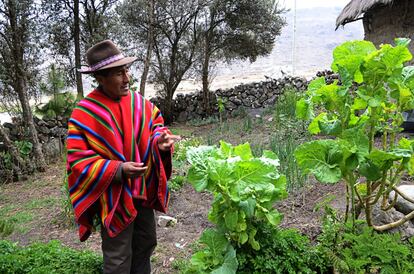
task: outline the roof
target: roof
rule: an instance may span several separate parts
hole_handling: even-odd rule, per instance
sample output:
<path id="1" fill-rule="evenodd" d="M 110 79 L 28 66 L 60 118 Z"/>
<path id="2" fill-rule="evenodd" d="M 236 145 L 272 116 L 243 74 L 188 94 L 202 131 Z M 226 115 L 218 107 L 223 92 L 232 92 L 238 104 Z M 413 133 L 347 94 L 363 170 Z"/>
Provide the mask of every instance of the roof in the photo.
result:
<path id="1" fill-rule="evenodd" d="M 337 18 L 336 23 L 336 27 L 337 29 L 340 25 L 344 25 L 356 19 L 361 15 L 367 11 L 378 5 L 382 4 L 383 5 L 387 5 L 391 4 L 395 1 L 393 0 L 351 0 L 344 8 L 340 14 Z"/>

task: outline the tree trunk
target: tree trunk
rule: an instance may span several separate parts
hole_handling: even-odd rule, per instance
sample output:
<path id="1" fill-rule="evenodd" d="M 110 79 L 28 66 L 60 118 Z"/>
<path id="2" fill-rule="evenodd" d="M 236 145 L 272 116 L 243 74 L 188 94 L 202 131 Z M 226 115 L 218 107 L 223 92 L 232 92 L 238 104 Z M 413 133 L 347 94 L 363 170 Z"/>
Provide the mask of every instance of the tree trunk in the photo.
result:
<path id="1" fill-rule="evenodd" d="M 75 72 L 76 78 L 77 94 L 77 98 L 79 99 L 83 98 L 83 91 L 82 76 L 80 72 L 79 73 L 77 69 L 79 69 L 81 65 L 80 43 L 80 29 L 79 8 L 79 0 L 75 0 L 74 3 L 74 30 L 75 62 Z"/>
<path id="2" fill-rule="evenodd" d="M 25 166 L 25 162 L 21 156 L 20 155 L 18 149 L 14 146 L 1 122 L 0 125 L 0 135 L 5 145 L 13 160 L 12 163 L 12 168 L 18 179 L 19 181 L 21 178 L 22 172 L 20 167 L 24 167 Z"/>
<path id="3" fill-rule="evenodd" d="M 148 4 L 149 24 L 148 33 L 147 48 L 146 59 L 145 57 L 143 72 L 141 77 L 140 88 L 140 94 L 145 97 L 145 87 L 150 65 L 151 58 L 153 46 L 154 36 L 153 29 L 154 31 L 154 1 L 156 0 L 150 0 Z"/>
<path id="4" fill-rule="evenodd" d="M 167 125 L 171 124 L 173 122 L 172 103 L 173 92 L 170 91 L 172 90 L 167 90 L 166 93 L 165 101 L 162 114 L 164 118 L 164 123 Z"/>
<path id="5" fill-rule="evenodd" d="M 211 114 L 210 98 L 209 85 L 209 70 L 210 54 L 209 43 L 208 39 L 209 35 L 207 33 L 204 38 L 204 52 L 202 68 L 202 85 L 203 93 L 202 91 L 203 97 L 203 104 L 204 110 L 207 114 Z"/>
<path id="6" fill-rule="evenodd" d="M 24 62 L 23 35 L 21 32 L 25 25 L 22 26 L 18 25 L 17 13 L 15 4 L 12 0 L 8 2 L 9 8 L 9 17 L 11 30 L 13 31 L 12 40 L 13 41 L 11 51 L 12 51 L 13 65 L 14 82 L 13 87 L 19 98 L 23 113 L 24 123 L 28 127 L 30 136 L 32 140 L 37 168 L 40 172 L 46 170 L 46 164 L 38 137 L 36 129 L 34 125 L 33 117 L 29 103 L 29 100 L 27 94 L 27 79 L 24 67 L 25 63 Z"/>
<path id="7" fill-rule="evenodd" d="M 33 145 L 33 150 L 36 160 L 36 166 L 37 170 L 42 171 L 46 171 L 46 163 L 42 149 L 42 147 L 38 137 L 37 131 L 35 127 L 33 117 L 29 103 L 27 95 L 27 91 L 26 82 L 24 77 L 20 77 L 18 80 L 18 89 L 17 91 L 21 105 L 22 105 L 24 121 L 29 130 L 29 134 Z"/>

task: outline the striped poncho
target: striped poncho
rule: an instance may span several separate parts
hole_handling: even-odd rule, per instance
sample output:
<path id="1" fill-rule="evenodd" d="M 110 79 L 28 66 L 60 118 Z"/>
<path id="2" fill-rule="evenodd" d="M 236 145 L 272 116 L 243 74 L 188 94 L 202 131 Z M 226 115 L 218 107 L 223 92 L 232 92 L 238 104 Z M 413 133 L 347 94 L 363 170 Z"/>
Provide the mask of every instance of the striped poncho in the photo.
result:
<path id="1" fill-rule="evenodd" d="M 169 131 L 163 125 L 163 119 L 159 110 L 151 103 L 138 94 L 133 92 L 117 101 L 112 100 L 98 90 L 94 90 L 85 98 L 81 100 L 73 112 L 68 124 L 67 151 L 67 167 L 70 198 L 75 212 L 75 219 L 79 227 L 79 235 L 81 241 L 87 240 L 93 229 L 93 215 L 98 214 L 110 237 L 114 237 L 130 224 L 138 213 L 133 202 L 134 198 L 142 200 L 142 206 L 165 212 L 168 205 L 169 196 L 167 181 L 171 174 L 171 153 L 160 152 L 157 145 L 157 140 L 163 131 Z M 122 182 L 112 181 L 121 163 L 129 161 L 142 162 L 148 167 L 144 176 L 134 179 L 123 179 Z"/>

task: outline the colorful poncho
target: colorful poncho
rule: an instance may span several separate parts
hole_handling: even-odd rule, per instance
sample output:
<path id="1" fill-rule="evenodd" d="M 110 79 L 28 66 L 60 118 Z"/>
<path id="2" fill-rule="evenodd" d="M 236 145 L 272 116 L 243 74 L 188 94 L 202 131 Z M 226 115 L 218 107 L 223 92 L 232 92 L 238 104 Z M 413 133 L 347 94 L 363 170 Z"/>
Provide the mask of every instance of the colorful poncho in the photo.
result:
<path id="1" fill-rule="evenodd" d="M 112 100 L 98 90 L 94 90 L 85 98 L 81 100 L 73 112 L 68 124 L 67 151 L 67 164 L 69 191 L 71 201 L 74 208 L 76 222 L 79 226 L 79 235 L 81 241 L 87 240 L 93 229 L 93 216 L 98 213 L 110 237 L 114 237 L 130 224 L 139 212 L 134 208 L 133 198 L 142 200 L 142 205 L 164 212 L 167 210 L 169 198 L 167 180 L 171 174 L 171 153 L 159 152 L 157 144 L 157 140 L 161 132 L 168 131 L 163 125 L 163 119 L 159 110 L 151 103 L 138 94 L 133 92 L 117 101 Z M 122 182 L 112 181 L 121 163 L 126 161 L 143 162 L 148 167 L 144 176 L 134 179 L 123 179 Z"/>

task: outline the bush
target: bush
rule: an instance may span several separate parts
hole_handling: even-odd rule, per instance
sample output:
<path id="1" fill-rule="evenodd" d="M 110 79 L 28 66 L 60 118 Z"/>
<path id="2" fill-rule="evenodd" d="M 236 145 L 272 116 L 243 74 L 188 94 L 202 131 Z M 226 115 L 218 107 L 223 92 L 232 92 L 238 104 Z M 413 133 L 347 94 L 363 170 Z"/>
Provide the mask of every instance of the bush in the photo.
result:
<path id="1" fill-rule="evenodd" d="M 358 235 L 350 233 L 344 235 L 344 248 L 341 253 L 341 254 L 351 273 L 414 273 L 413 257 L 413 248 L 407 244 L 402 243 L 399 234 L 380 234 L 367 227 L 366 227 L 362 233 Z"/>
<path id="2" fill-rule="evenodd" d="M 36 107 L 36 113 L 37 113 L 49 118 L 55 118 L 58 116 L 69 117 L 72 111 L 76 104 L 76 99 L 74 95 L 70 92 L 61 93 L 55 94 L 49 102 L 44 105 L 40 107 Z"/>
<path id="3" fill-rule="evenodd" d="M 311 246 L 310 241 L 306 236 L 300 234 L 297 230 L 291 229 L 281 229 L 264 223 L 256 227 L 260 228 L 257 233 L 257 239 L 260 243 L 261 249 L 257 251 L 243 246 L 236 249 L 239 265 L 237 273 L 245 274 L 260 273 L 322 273 L 326 272 L 325 262 L 319 256 L 316 250 Z"/>
<path id="4" fill-rule="evenodd" d="M 25 273 L 46 273 L 50 274 L 55 273 L 81 273 L 85 274 L 94 273 L 102 273 L 102 257 L 90 251 L 77 251 L 63 246 L 57 241 L 51 241 L 47 244 L 39 243 L 35 243 L 26 247 L 21 247 L 14 243 L 2 240 L 4 241 L 0 241 L 0 273 L 6 274 Z"/>

